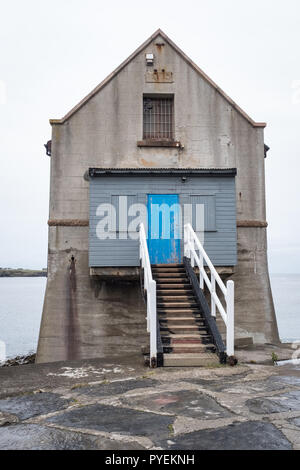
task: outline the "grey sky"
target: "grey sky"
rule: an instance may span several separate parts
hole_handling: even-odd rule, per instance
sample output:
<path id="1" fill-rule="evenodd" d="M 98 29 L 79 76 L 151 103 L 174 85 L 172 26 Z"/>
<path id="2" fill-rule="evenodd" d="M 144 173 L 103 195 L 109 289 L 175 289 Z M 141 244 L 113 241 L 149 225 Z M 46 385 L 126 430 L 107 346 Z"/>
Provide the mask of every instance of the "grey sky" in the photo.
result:
<path id="1" fill-rule="evenodd" d="M 255 120 L 268 122 L 264 140 L 271 148 L 266 163 L 267 209 L 270 270 L 274 272 L 300 272 L 300 240 L 299 179 L 300 75 L 300 0 L 253 0 L 249 2 L 238 0 L 188 0 L 181 2 L 177 0 L 151 1 L 54 0 L 49 3 L 41 0 L 0 1 L 0 196 L 1 223 L 0 240 L 0 266 L 21 267 L 45 267 L 47 260 L 47 231 L 50 158 L 45 155 L 43 144 L 52 136 L 48 118 L 60 118 L 115 68 L 159 27 L 233 99 Z"/>

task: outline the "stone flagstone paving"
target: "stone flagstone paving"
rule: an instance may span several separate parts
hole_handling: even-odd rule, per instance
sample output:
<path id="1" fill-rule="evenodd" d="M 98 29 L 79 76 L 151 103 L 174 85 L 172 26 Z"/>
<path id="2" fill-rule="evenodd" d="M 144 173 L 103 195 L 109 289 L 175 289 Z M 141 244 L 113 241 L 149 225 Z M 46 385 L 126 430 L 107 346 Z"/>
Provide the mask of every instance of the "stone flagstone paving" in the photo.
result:
<path id="1" fill-rule="evenodd" d="M 98 449 L 109 450 L 170 449 L 174 450 L 221 449 L 251 450 L 262 449 L 300 449 L 300 367 L 277 367 L 261 365 L 241 365 L 234 368 L 220 367 L 210 369 L 192 368 L 165 368 L 150 370 L 142 367 L 124 366 L 121 361 L 114 363 L 110 369 L 104 367 L 103 359 L 89 364 L 88 360 L 82 369 L 87 371 L 81 383 L 78 374 L 63 374 L 63 365 L 39 367 L 39 376 L 34 366 L 27 369 L 27 376 L 22 385 L 16 371 L 10 372 L 0 370 L 0 390 L 2 398 L 0 402 L 0 449 Z M 77 371 L 80 364 L 74 364 Z"/>

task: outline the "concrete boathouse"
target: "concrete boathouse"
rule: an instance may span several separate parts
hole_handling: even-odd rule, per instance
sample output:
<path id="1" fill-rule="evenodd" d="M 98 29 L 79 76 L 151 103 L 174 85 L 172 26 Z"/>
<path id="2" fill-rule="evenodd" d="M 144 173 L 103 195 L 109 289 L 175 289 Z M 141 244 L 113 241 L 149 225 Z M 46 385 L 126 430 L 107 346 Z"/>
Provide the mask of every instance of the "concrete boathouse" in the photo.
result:
<path id="1" fill-rule="evenodd" d="M 139 352 L 143 345 L 150 365 L 205 365 L 234 356 L 234 342 L 243 338 L 251 339 L 255 344 L 278 343 L 279 339 L 268 272 L 267 252 L 264 160 L 268 149 L 264 142 L 265 123 L 255 122 L 231 99 L 159 29 L 84 99 L 61 119 L 51 119 L 52 137 L 46 148 L 51 160 L 48 266 L 48 276 L 36 362 L 43 362 L 123 355 Z"/>

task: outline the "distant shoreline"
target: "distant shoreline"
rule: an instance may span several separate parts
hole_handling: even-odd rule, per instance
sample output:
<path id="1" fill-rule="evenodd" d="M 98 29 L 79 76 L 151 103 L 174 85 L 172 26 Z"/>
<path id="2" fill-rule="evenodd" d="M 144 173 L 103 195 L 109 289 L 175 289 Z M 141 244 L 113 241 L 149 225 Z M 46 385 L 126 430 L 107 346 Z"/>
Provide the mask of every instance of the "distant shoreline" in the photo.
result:
<path id="1" fill-rule="evenodd" d="M 47 277 L 47 269 L 37 270 L 24 269 L 20 268 L 16 269 L 12 268 L 0 268 L 0 278 L 3 277 Z"/>

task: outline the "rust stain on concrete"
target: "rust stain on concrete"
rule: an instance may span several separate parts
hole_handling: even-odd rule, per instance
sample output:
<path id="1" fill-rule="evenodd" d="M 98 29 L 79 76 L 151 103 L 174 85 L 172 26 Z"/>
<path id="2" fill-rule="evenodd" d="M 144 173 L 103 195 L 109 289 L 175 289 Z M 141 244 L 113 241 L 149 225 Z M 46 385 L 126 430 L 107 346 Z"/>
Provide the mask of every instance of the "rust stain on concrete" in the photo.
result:
<path id="1" fill-rule="evenodd" d="M 77 307 L 77 303 L 76 292 L 77 288 L 76 273 L 76 267 L 75 265 L 76 261 L 74 256 L 72 256 L 70 262 L 67 278 L 68 290 L 67 302 L 68 312 L 68 316 L 67 343 L 67 359 L 76 359 L 80 357 L 80 352 L 78 349 L 78 342 L 77 340 L 79 331 L 79 327 Z"/>
<path id="2" fill-rule="evenodd" d="M 142 162 L 143 166 L 148 167 L 154 167 L 155 165 L 155 163 L 151 161 L 148 161 L 143 158 L 141 158 L 141 164 Z"/>

